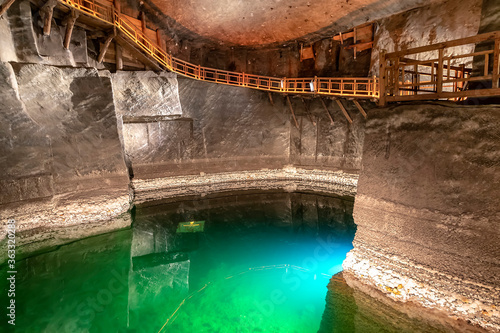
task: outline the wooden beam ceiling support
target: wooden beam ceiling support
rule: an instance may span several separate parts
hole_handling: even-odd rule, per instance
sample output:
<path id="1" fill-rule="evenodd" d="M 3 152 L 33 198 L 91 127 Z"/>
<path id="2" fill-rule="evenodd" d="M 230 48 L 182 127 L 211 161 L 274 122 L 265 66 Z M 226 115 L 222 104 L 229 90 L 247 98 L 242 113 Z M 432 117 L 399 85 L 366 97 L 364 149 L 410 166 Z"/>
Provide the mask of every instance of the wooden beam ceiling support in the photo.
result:
<path id="1" fill-rule="evenodd" d="M 107 51 L 111 42 L 116 35 L 116 31 L 113 31 L 107 38 L 103 46 L 102 50 L 100 50 L 100 53 L 97 61 L 99 62 L 97 63 L 102 63 L 102 62 Z"/>
<path id="2" fill-rule="evenodd" d="M 302 102 L 304 105 L 306 114 L 307 114 L 309 119 L 313 125 L 314 126 L 316 127 L 316 123 L 313 118 L 310 112 L 309 111 L 308 104 L 307 106 L 305 99 L 301 97 Z"/>
<path id="3" fill-rule="evenodd" d="M 367 119 L 367 115 L 363 108 L 355 98 L 353 101 L 356 106 L 360 112 L 364 117 L 366 119 Z"/>
<path id="4" fill-rule="evenodd" d="M 332 125 L 334 124 L 334 120 L 329 111 L 328 110 L 328 109 L 323 99 L 321 97 L 319 98 L 329 118 Z"/>
<path id="5" fill-rule="evenodd" d="M 141 28 L 143 33 L 146 34 L 147 31 L 146 16 L 144 12 L 141 12 Z"/>
<path id="6" fill-rule="evenodd" d="M 6 2 L 1 5 L 0 6 L 0 16 L 2 16 L 10 7 L 14 2 L 16 0 L 7 0 Z"/>
<path id="7" fill-rule="evenodd" d="M 274 103 L 271 92 L 268 92 L 268 95 L 271 105 L 274 106 Z"/>
<path id="8" fill-rule="evenodd" d="M 58 0 L 50 0 L 45 3 L 46 4 L 39 9 L 39 13 L 42 19 L 43 23 L 43 33 L 45 36 L 49 36 L 51 31 L 51 24 L 53 15 L 53 11 L 54 7 L 58 4 Z"/>
<path id="9" fill-rule="evenodd" d="M 299 126 L 296 118 L 293 109 L 289 96 L 288 95 L 286 96 L 287 100 L 292 116 L 293 117 L 296 128 L 299 129 Z"/>
<path id="10" fill-rule="evenodd" d="M 66 29 L 65 33 L 64 44 L 63 45 L 65 49 L 69 49 L 69 47 L 71 39 L 73 29 L 77 19 L 79 17 L 79 13 L 76 10 L 72 9 L 71 11 L 65 19 L 64 21 L 66 24 Z"/>
<path id="11" fill-rule="evenodd" d="M 123 51 L 121 45 L 120 45 L 117 43 L 115 43 L 115 53 L 116 69 L 117 71 L 122 70 L 123 70 Z"/>
<path id="12" fill-rule="evenodd" d="M 340 100 L 339 99 L 335 99 L 336 102 L 349 123 L 350 125 L 353 122 L 347 111 Z"/>

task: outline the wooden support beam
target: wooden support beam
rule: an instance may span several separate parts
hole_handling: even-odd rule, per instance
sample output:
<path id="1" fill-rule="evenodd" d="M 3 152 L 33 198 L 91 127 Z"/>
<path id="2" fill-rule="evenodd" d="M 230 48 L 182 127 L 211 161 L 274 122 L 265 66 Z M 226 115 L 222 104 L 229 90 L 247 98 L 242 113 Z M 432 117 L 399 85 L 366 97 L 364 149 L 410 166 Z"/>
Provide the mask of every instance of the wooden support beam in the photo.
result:
<path id="1" fill-rule="evenodd" d="M 271 92 L 268 92 L 268 95 L 271 105 L 274 106 L 274 103 Z"/>
<path id="2" fill-rule="evenodd" d="M 366 119 L 367 119 L 367 115 L 363 108 L 362 107 L 356 99 L 353 100 L 353 101 L 356 106 L 360 112 L 364 117 Z"/>
<path id="3" fill-rule="evenodd" d="M 164 49 L 162 39 L 161 33 L 160 29 L 156 29 L 156 40 L 157 44 L 162 51 Z"/>
<path id="4" fill-rule="evenodd" d="M 334 124 L 334 120 L 329 111 L 328 110 L 328 109 L 325 103 L 321 97 L 319 98 L 329 118 L 332 125 Z"/>
<path id="5" fill-rule="evenodd" d="M 108 36 L 100 53 L 97 61 L 99 62 L 97 63 L 102 63 L 102 62 L 107 51 L 111 42 L 116 35 L 116 31 L 113 32 L 113 33 Z"/>
<path id="6" fill-rule="evenodd" d="M 299 126 L 296 118 L 293 109 L 289 96 L 288 95 L 286 96 L 289 107 L 290 110 L 295 124 L 296 128 L 299 129 Z"/>
<path id="7" fill-rule="evenodd" d="M 116 69 L 117 71 L 122 70 L 123 70 L 123 51 L 121 45 L 118 44 L 120 43 L 115 43 L 115 51 Z"/>
<path id="8" fill-rule="evenodd" d="M 146 34 L 147 30 L 146 20 L 146 16 L 144 12 L 141 12 L 141 28 L 143 33 Z"/>
<path id="9" fill-rule="evenodd" d="M 53 14 L 53 10 L 56 5 L 57 5 L 58 1 L 56 0 L 49 0 L 43 5 L 39 11 L 39 13 L 43 21 L 43 33 L 45 36 L 49 36 L 51 31 L 51 25 Z"/>
<path id="10" fill-rule="evenodd" d="M 437 71 L 437 77 L 436 90 L 438 94 L 442 92 L 443 84 L 443 59 L 444 49 L 439 49 L 438 51 L 439 55 Z"/>
<path id="11" fill-rule="evenodd" d="M 339 99 L 335 99 L 336 102 L 349 123 L 350 125 L 353 122 L 347 111 Z"/>
<path id="12" fill-rule="evenodd" d="M 13 4 L 15 0 L 7 0 L 6 2 L 1 5 L 0 6 L 0 16 L 2 16 L 10 7 Z"/>
<path id="13" fill-rule="evenodd" d="M 310 112 L 305 100 L 301 97 L 302 102 L 304 105 L 305 111 L 308 116 L 309 119 L 313 125 L 314 126 L 316 126 L 316 122 L 314 120 Z"/>
<path id="14" fill-rule="evenodd" d="M 76 10 L 72 9 L 70 13 L 64 20 L 66 27 L 65 36 L 63 45 L 65 49 L 69 49 L 69 47 L 71 39 L 73 29 L 77 19 L 79 17 L 79 13 Z"/>
<path id="15" fill-rule="evenodd" d="M 121 13 L 121 4 L 120 0 L 113 0 L 113 5 L 115 9 L 118 13 Z"/>
<path id="16" fill-rule="evenodd" d="M 494 46 L 493 61 L 492 82 L 492 88 L 495 89 L 499 88 L 499 84 L 500 70 L 499 65 L 500 67 L 500 38 L 496 38 Z"/>
<path id="17" fill-rule="evenodd" d="M 387 72 L 386 67 L 387 63 L 386 56 L 386 52 L 382 49 L 379 54 L 379 106 L 383 107 L 384 106 L 386 105 L 386 94 L 387 76 Z"/>

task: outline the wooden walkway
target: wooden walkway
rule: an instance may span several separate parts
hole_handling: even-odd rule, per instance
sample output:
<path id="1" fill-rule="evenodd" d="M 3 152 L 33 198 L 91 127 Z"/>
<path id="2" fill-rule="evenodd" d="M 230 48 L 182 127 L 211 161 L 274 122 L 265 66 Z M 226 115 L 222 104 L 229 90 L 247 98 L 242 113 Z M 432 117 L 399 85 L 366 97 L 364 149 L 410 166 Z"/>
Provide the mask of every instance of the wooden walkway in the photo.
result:
<path id="1" fill-rule="evenodd" d="M 299 78 L 280 78 L 214 69 L 192 64 L 188 62 L 174 57 L 163 49 L 110 3 L 106 4 L 93 0 L 49 0 L 40 10 L 45 22 L 44 33 L 50 35 L 50 23 L 54 6 L 59 2 L 71 10 L 71 25 L 67 25 L 64 46 L 68 47 L 72 29 L 79 14 L 83 13 L 86 20 L 103 29 L 113 28 L 114 33 L 109 36 L 97 61 L 102 61 L 105 51 L 113 38 L 117 37 L 138 49 L 137 54 L 161 69 L 168 70 L 193 79 L 287 94 L 325 95 L 334 97 L 378 99 L 380 107 L 390 102 L 445 99 L 452 100 L 461 100 L 472 97 L 500 96 L 499 80 L 500 76 L 500 31 L 445 42 L 391 53 L 380 52 L 380 78 L 345 78 L 321 77 Z M 5 12 L 14 0 L 8 0 L 0 8 L 0 15 Z M 472 73 L 472 64 L 482 73 Z"/>

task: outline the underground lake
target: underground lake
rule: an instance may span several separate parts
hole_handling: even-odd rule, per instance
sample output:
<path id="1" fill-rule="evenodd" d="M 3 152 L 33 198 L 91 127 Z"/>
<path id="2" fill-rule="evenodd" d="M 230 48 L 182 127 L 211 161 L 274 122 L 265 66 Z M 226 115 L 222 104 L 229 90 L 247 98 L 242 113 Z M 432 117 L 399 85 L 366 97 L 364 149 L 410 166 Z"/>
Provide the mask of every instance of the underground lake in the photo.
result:
<path id="1" fill-rule="evenodd" d="M 129 228 L 75 241 L 71 243 L 31 253 L 22 252 L 16 266 L 18 274 L 16 301 L 17 313 L 16 332 L 281 332 L 285 333 L 334 332 L 443 332 L 440 326 L 410 317 L 348 286 L 342 276 L 342 263 L 351 248 L 356 229 L 352 214 L 354 201 L 352 197 L 306 193 L 266 192 L 252 193 L 236 192 L 186 200 L 165 202 L 136 208 L 132 211 L 133 225 Z M 190 229 L 189 224 L 192 220 L 199 227 Z"/>

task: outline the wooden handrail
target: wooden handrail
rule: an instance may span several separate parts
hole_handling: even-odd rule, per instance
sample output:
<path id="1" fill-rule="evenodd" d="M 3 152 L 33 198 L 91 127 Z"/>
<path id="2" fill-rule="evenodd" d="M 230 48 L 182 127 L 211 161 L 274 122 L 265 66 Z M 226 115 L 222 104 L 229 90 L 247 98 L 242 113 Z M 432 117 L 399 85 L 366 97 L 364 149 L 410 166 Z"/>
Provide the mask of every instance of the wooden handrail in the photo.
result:
<path id="1" fill-rule="evenodd" d="M 366 98 L 378 98 L 379 94 L 378 87 L 378 81 L 377 77 L 367 78 L 279 78 L 242 73 L 202 67 L 174 57 L 165 51 L 154 41 L 150 39 L 136 26 L 122 15 L 112 6 L 93 0 L 58 0 L 63 4 L 106 23 L 113 25 L 144 52 L 155 60 L 162 68 L 193 79 L 274 92 L 301 94 L 312 94 Z"/>

